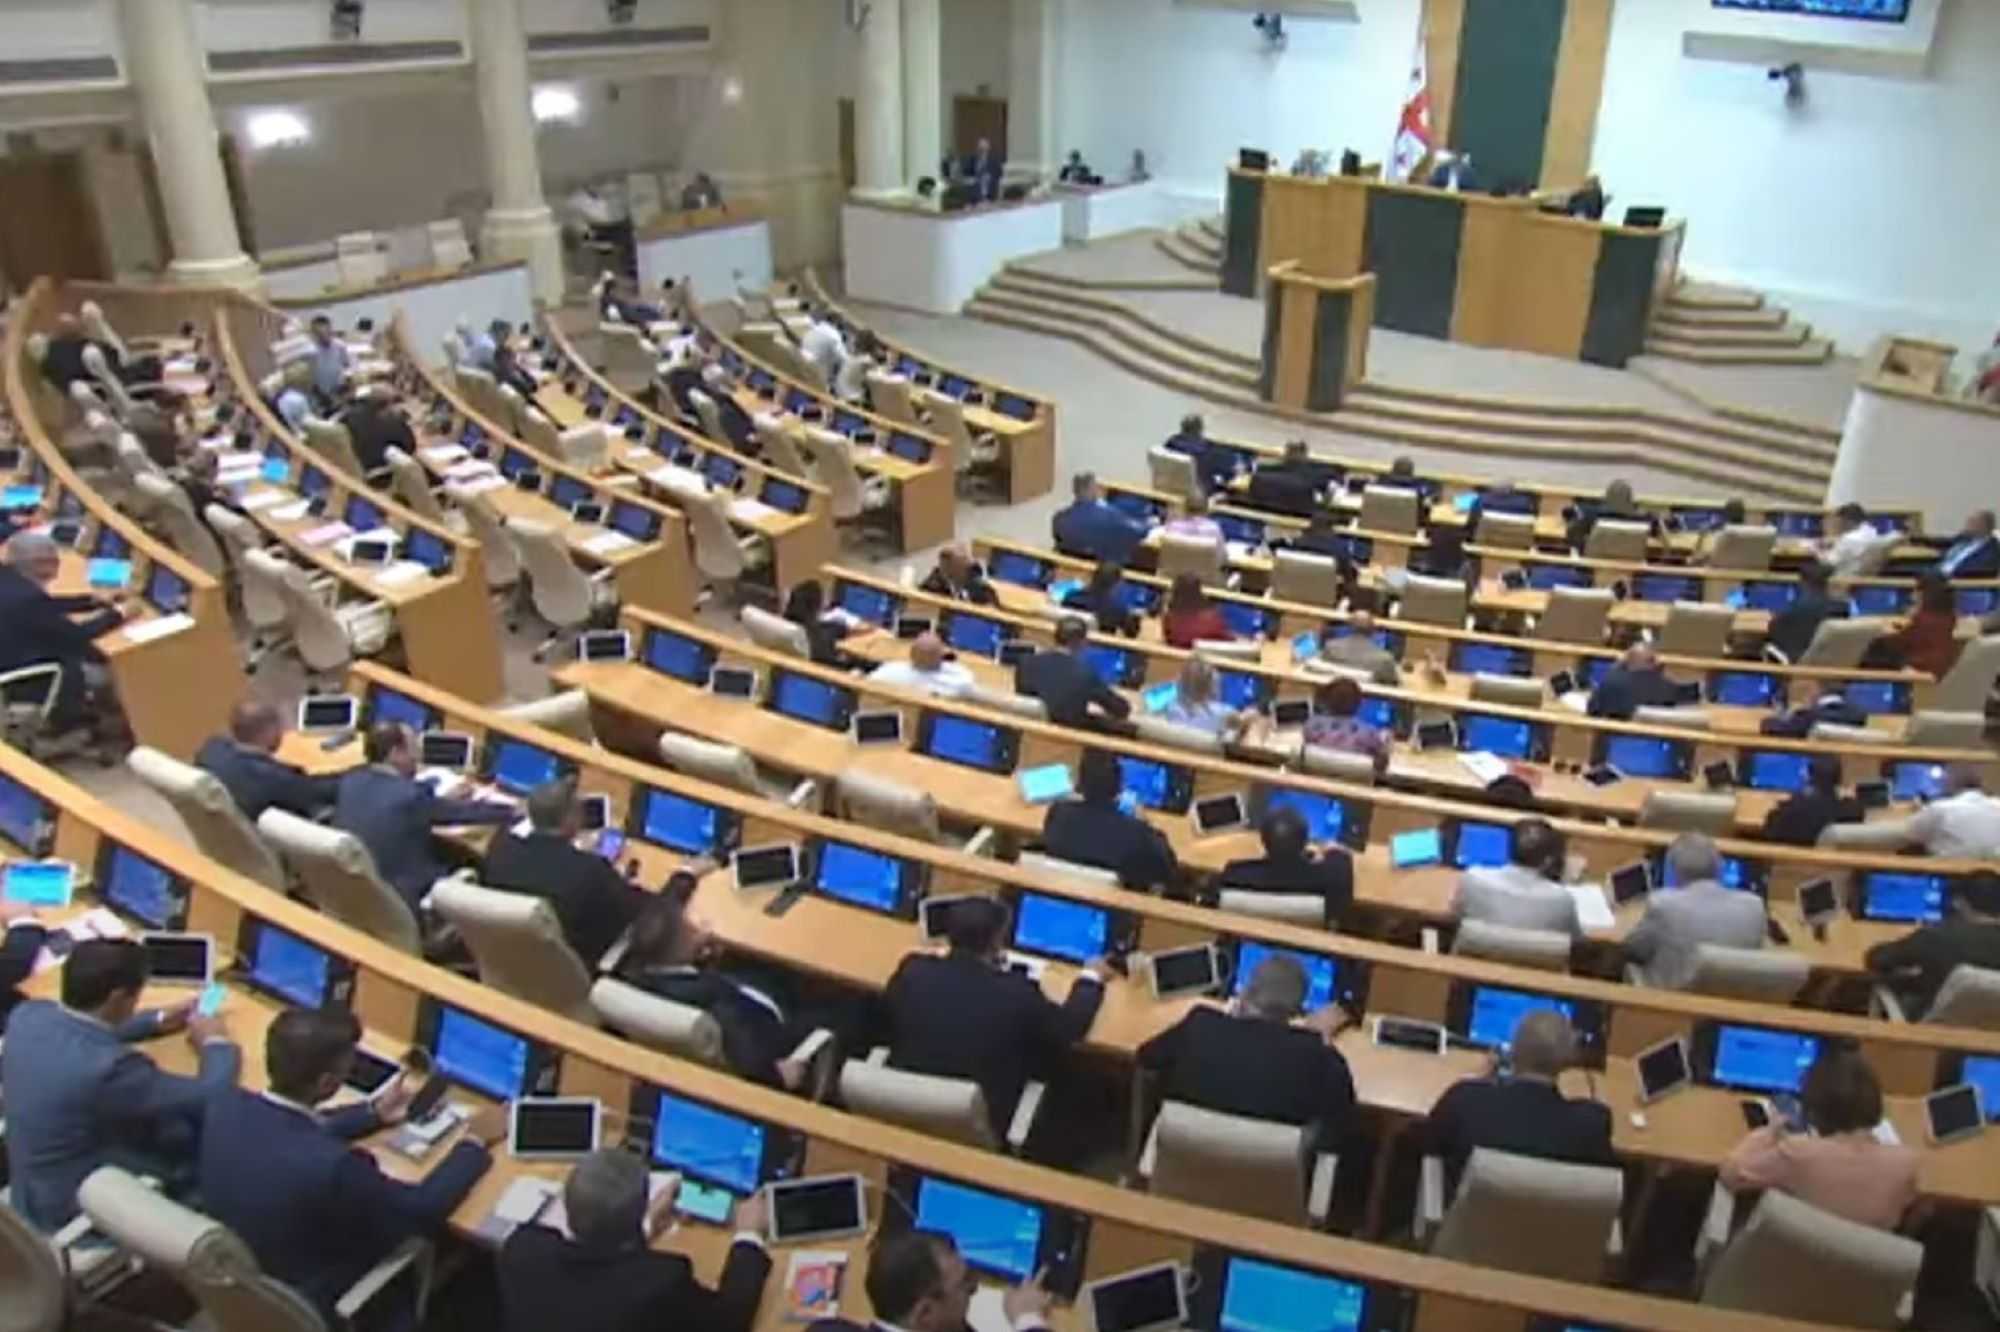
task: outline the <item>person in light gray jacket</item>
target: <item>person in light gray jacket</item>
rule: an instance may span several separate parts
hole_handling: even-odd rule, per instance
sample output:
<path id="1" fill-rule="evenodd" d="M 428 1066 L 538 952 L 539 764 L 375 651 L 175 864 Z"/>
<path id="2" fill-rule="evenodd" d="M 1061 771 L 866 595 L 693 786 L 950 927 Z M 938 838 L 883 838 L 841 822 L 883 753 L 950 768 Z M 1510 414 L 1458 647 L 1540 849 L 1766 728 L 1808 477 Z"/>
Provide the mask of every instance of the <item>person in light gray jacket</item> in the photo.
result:
<path id="1" fill-rule="evenodd" d="M 1500 867 L 1477 867 L 1465 870 L 1454 895 L 1452 913 L 1457 920 L 1474 920 L 1507 927 L 1551 931 L 1573 936 L 1580 931 L 1574 901 L 1563 881 L 1566 847 L 1563 836 L 1545 820 L 1533 817 L 1514 824 L 1510 864 Z"/>
<path id="2" fill-rule="evenodd" d="M 1720 881 L 1723 861 L 1712 839 L 1700 833 L 1686 832 L 1669 846 L 1666 857 L 1671 879 L 1681 887 L 1657 889 L 1649 899 L 1646 913 L 1624 942 L 1626 957 L 1641 965 L 1645 985 L 1672 990 L 1685 988 L 1694 975 L 1696 948 L 1703 943 L 1751 951 L 1762 947 L 1766 938 L 1766 906 L 1755 892 L 1727 888 Z"/>

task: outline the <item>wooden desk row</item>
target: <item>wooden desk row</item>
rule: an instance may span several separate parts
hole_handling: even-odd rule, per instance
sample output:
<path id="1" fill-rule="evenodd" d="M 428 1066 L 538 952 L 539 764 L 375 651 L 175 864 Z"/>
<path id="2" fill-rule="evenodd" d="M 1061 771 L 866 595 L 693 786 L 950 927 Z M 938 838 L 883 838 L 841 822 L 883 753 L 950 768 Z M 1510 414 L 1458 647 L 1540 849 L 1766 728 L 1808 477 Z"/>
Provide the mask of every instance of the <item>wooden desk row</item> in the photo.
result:
<path id="1" fill-rule="evenodd" d="M 1157 1198 L 868 1121 L 635 1046 L 409 957 L 208 861 L 152 826 L 103 803 L 11 751 L 0 751 L 0 774 L 35 791 L 55 807 L 56 854 L 93 865 L 101 845 L 121 845 L 153 861 L 185 886 L 188 926 L 212 934 L 227 955 L 246 932 L 274 927 L 352 965 L 352 1002 L 369 1048 L 392 1059 L 417 1042 L 425 1009 L 444 1004 L 558 1054 L 555 1085 L 562 1094 L 599 1097 L 618 1112 L 658 1088 L 750 1118 L 798 1140 L 800 1174 L 858 1171 L 881 1190 L 897 1166 L 928 1172 L 1080 1215 L 1091 1224 L 1082 1273 L 1086 1280 L 1167 1259 L 1182 1260 L 1221 1237 L 1236 1252 L 1412 1292 L 1415 1332 L 1524 1332 L 1536 1316 L 1668 1332 L 1808 1332 L 1804 1323 L 1712 1312 L 1691 1304 L 1478 1268 Z M 265 1087 L 262 1041 L 280 1002 L 234 978 L 223 1017 L 232 1037 L 245 1048 L 243 1083 L 254 1091 Z M 510 1183 L 524 1174 L 560 1178 L 562 1166 L 520 1162 L 503 1154 L 450 1220 L 455 1231 L 471 1237 Z M 702 1280 L 717 1279 L 729 1230 L 685 1222 L 659 1245 L 690 1255 Z M 855 1255 L 840 1293 L 843 1314 L 864 1321 L 870 1314 L 863 1286 L 866 1237 L 833 1245 Z M 759 1332 L 786 1328 L 781 1261 L 755 1319 Z M 149 1043 L 149 1052 L 172 1070 L 189 1072 L 193 1057 L 177 1035 Z M 1059 1305 L 1053 1319 L 1057 1332 L 1085 1332 L 1081 1311 Z M 383 1151 L 384 1168 L 407 1179 L 424 1171 Z M 51 970 L 32 983 L 37 994 L 50 994 L 57 974 Z M 151 989 L 151 1002 L 177 1001 L 183 992 Z M 454 1098 L 477 1104 L 484 1098 L 461 1090 Z"/>
<path id="2" fill-rule="evenodd" d="M 16 305 L 7 323 L 4 344 L 5 413 L 14 421 L 34 461 L 27 471 L 44 487 L 44 503 L 50 513 L 82 515 L 78 551 L 115 553 L 134 560 L 134 588 L 150 589 L 156 572 L 161 570 L 184 589 L 186 624 L 154 637 L 135 639 L 129 626 L 105 634 L 97 644 L 137 740 L 185 757 L 224 720 L 244 680 L 223 584 L 118 511 L 73 469 L 59 444 L 74 409 L 45 384 L 25 352 L 28 335 L 48 329 L 69 300 L 49 279 L 38 279 Z M 79 561 L 66 558 L 61 591 L 82 591 Z M 158 608 L 134 608 L 140 623 L 154 617 Z"/>

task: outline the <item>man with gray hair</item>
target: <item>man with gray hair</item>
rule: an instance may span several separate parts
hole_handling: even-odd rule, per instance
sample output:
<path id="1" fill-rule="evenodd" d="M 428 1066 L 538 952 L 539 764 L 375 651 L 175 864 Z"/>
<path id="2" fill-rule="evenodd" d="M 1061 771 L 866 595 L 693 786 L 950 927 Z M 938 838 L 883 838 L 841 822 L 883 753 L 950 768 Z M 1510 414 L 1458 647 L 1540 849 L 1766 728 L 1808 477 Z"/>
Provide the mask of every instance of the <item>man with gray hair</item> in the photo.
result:
<path id="1" fill-rule="evenodd" d="M 634 921 L 649 897 L 630 880 L 637 872 L 637 860 L 627 862 L 624 874 L 600 855 L 578 848 L 577 839 L 584 832 L 583 807 L 571 778 L 559 778 L 534 789 L 526 799 L 530 830 L 524 837 L 511 830 L 497 833 L 489 847 L 480 872 L 480 883 L 493 889 L 525 893 L 545 900 L 557 916 L 567 942 L 587 968 L 594 970 L 600 958 Z"/>
<path id="2" fill-rule="evenodd" d="M 1449 1088 L 1433 1107 L 1423 1131 L 1424 1152 L 1444 1158 L 1449 1184 L 1454 1189 L 1467 1159 L 1477 1147 L 1574 1164 L 1614 1165 L 1610 1110 L 1593 1099 L 1568 1099 L 1556 1085 L 1561 1072 L 1579 1063 L 1576 1036 L 1567 1018 L 1552 1006 L 1528 1010 L 1518 1021 L 1509 1048 L 1511 1070 L 1503 1075 L 1498 1065 L 1488 1077 L 1462 1080 Z"/>
<path id="3" fill-rule="evenodd" d="M 1902 823 L 1906 842 L 1920 846 L 1930 856 L 1972 859 L 2000 859 L 2000 801 L 1983 790 L 1984 779 L 1978 765 L 1970 763 L 1953 764 L 1946 775 L 1946 796 L 1929 804 Z"/>
<path id="4" fill-rule="evenodd" d="M 613 1332 L 675 1327 L 704 1332 L 749 1332 L 772 1264 L 763 1246 L 767 1201 L 761 1189 L 735 1206 L 736 1233 L 715 1290 L 700 1285 L 686 1256 L 653 1248 L 651 1243 L 671 1226 L 676 1188 L 669 1186 L 650 1202 L 647 1162 L 627 1150 L 612 1148 L 594 1152 L 574 1166 L 562 1192 L 569 1235 L 539 1224 L 520 1225 L 501 1247 L 496 1266 L 505 1332 L 544 1332 L 557 1326 Z"/>
<path id="5" fill-rule="evenodd" d="M 1645 984 L 1660 989 L 1683 989 L 1694 976 L 1696 950 L 1701 943 L 1749 951 L 1762 948 L 1766 937 L 1766 908 L 1756 892 L 1728 888 L 1721 883 L 1722 858 L 1713 840 L 1702 833 L 1684 832 L 1671 843 L 1665 857 L 1665 880 L 1650 896 L 1644 916 L 1627 937 L 1623 948 L 1628 958 L 1642 965 Z"/>
<path id="6" fill-rule="evenodd" d="M 0 624 L 7 628 L 0 636 L 0 672 L 53 663 L 63 668 L 50 723 L 57 733 L 77 727 L 87 720 L 86 697 L 91 690 L 102 686 L 102 657 L 93 640 L 124 622 L 124 615 L 113 603 L 91 595 L 51 595 L 47 589 L 61 570 L 61 552 L 48 535 L 35 532 L 18 532 L 6 543 L 6 567 L 0 567 Z"/>
<path id="7" fill-rule="evenodd" d="M 1193 1008 L 1179 1023 L 1146 1042 L 1138 1051 L 1138 1066 L 1158 1088 L 1161 1097 L 1235 1115 L 1314 1128 L 1313 1139 L 1324 1148 L 1340 1142 L 1354 1118 L 1355 1092 L 1347 1062 L 1333 1044 L 1333 1036 L 1352 1019 L 1328 994 L 1314 993 L 1305 967 L 1295 955 L 1273 950 L 1254 968 L 1242 993 L 1227 1010 L 1204 1005 Z M 1308 999 L 1319 1001 L 1318 1009 L 1302 1017 Z"/>
<path id="8" fill-rule="evenodd" d="M 309 775 L 275 756 L 285 734 L 285 722 L 275 707 L 259 700 L 244 699 L 231 708 L 228 735 L 209 738 L 196 754 L 196 765 L 218 778 L 246 819 L 253 822 L 267 809 L 275 807 L 303 818 L 313 818 L 337 799 L 338 778 L 337 774 Z"/>

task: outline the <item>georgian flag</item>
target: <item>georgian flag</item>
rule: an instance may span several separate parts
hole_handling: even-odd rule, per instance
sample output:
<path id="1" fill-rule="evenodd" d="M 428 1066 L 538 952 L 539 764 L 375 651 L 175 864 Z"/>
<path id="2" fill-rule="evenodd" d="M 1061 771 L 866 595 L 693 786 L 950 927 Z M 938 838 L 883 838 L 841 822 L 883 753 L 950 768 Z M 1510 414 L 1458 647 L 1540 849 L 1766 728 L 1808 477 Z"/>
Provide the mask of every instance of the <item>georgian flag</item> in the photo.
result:
<path id="1" fill-rule="evenodd" d="M 1390 157 L 1388 177 L 1391 181 L 1406 181 L 1432 151 L 1434 144 L 1432 131 L 1428 85 L 1426 45 L 1426 23 L 1419 23 L 1408 94 L 1402 110 Z"/>

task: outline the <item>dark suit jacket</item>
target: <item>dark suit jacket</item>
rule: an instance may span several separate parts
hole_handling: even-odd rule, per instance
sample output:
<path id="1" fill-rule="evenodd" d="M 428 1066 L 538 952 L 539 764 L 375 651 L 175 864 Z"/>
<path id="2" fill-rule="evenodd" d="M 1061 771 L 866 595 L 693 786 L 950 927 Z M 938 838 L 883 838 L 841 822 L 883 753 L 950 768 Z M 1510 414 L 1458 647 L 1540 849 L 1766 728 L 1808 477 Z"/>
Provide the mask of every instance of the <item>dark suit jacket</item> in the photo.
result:
<path id="1" fill-rule="evenodd" d="M 436 856 L 431 843 L 432 827 L 450 825 L 505 825 L 518 817 L 510 806 L 477 801 L 439 799 L 427 785 L 378 765 L 353 769 L 339 779 L 333 825 L 358 837 L 370 851 L 378 871 L 415 909 L 436 879 L 448 871 Z"/>
<path id="2" fill-rule="evenodd" d="M 1223 489 L 1236 472 L 1241 461 L 1241 452 L 1235 447 L 1204 439 L 1193 455 L 1196 469 L 1205 493 L 1212 494 Z"/>
<path id="3" fill-rule="evenodd" d="M 237 1089 L 216 1096 L 209 1107 L 200 1149 L 199 1186 L 202 1210 L 241 1236 L 265 1272 L 294 1287 L 329 1315 L 344 1291 L 406 1238 L 438 1231 L 491 1164 L 487 1149 L 470 1140 L 459 1141 L 418 1183 L 406 1184 L 385 1176 L 372 1155 L 349 1144 L 381 1126 L 371 1107 L 362 1104 L 317 1118 L 253 1092 Z"/>
<path id="4" fill-rule="evenodd" d="M 1140 1067 L 1159 1076 L 1162 1098 L 1190 1103 L 1220 1112 L 1295 1125 L 1319 1125 L 1318 1141 L 1326 1144 L 1340 1139 L 1352 1118 L 1357 1097 L 1346 1060 L 1316 1032 L 1255 1016 L 1236 1017 L 1213 1007 L 1196 1007 L 1178 1023 L 1145 1042 L 1136 1053 Z"/>
<path id="5" fill-rule="evenodd" d="M 235 1085 L 240 1065 L 239 1048 L 225 1040 L 203 1044 L 193 1079 L 167 1073 L 127 1043 L 157 1034 L 158 1013 L 143 1014 L 117 1031 L 47 999 L 19 1003 L 10 1016 L 0 1057 L 0 1099 L 6 1104 L 13 1207 L 45 1232 L 60 1228 L 76 1215 L 76 1188 L 100 1165 L 129 1162 L 134 1156 L 191 1146 L 206 1106 L 216 1093 Z"/>
<path id="6" fill-rule="evenodd" d="M 962 176 L 974 184 L 979 202 L 990 202 L 999 198 L 1005 163 L 995 155 L 990 154 L 983 158 L 975 154 L 965 156 L 962 165 Z"/>
<path id="7" fill-rule="evenodd" d="M 1965 549 L 1947 576 L 1953 578 L 1989 578 L 2000 576 L 2000 538 L 1988 535 L 1980 538 L 1962 538 L 1952 543 L 1941 556 L 1937 568 L 1940 573 L 1945 573 L 1945 562 L 1964 545 Z"/>
<path id="8" fill-rule="evenodd" d="M 1067 652 L 1045 650 L 1023 659 L 1015 669 L 1015 691 L 1043 700 L 1052 721 L 1058 725 L 1073 726 L 1084 725 L 1090 720 L 1093 703 L 1105 715 L 1120 719 L 1127 717 L 1131 710 L 1129 702 L 1103 682 L 1088 662 Z"/>
<path id="9" fill-rule="evenodd" d="M 720 971 L 690 967 L 663 967 L 635 970 L 624 977 L 630 983 L 670 1001 L 698 1008 L 709 1014 L 719 1027 L 726 1059 L 734 1072 L 767 1086 L 782 1086 L 777 1066 L 798 1044 L 788 1019 L 747 994 L 737 981 Z M 782 1002 L 777 996 L 767 995 L 775 1002 Z"/>
<path id="10" fill-rule="evenodd" d="M 1351 905 L 1353 894 L 1352 857 L 1344 850 L 1327 846 L 1320 851 L 1318 859 L 1288 861 L 1271 858 L 1237 860 L 1226 864 L 1217 882 L 1220 888 L 1282 894 L 1308 894 L 1322 897 L 1324 904 L 1324 920 L 1329 928 L 1336 926 Z"/>
<path id="11" fill-rule="evenodd" d="M 24 999 L 17 988 L 32 975 L 34 964 L 47 936 L 46 928 L 34 922 L 21 922 L 9 927 L 0 943 L 0 1019 Z"/>
<path id="12" fill-rule="evenodd" d="M 387 468 L 386 450 L 392 446 L 414 456 L 416 448 L 413 432 L 401 413 L 391 404 L 372 395 L 354 402 L 344 413 L 343 419 L 352 440 L 356 457 L 366 472 L 372 473 Z M 533 390 L 532 385 L 523 395 L 532 399 Z"/>
<path id="13" fill-rule="evenodd" d="M 1551 1084 L 1526 1080 L 1467 1079 L 1454 1085 L 1436 1103 L 1425 1126 L 1426 1152 L 1444 1156 L 1449 1182 L 1455 1187 L 1466 1160 L 1477 1146 L 1573 1164 L 1616 1165 L 1611 1143 L 1610 1110 L 1596 1101 L 1570 1100 Z"/>
<path id="14" fill-rule="evenodd" d="M 1058 512 L 1052 520 L 1052 535 L 1058 549 L 1069 554 L 1100 561 L 1126 563 L 1147 534 L 1146 525 L 1103 501 L 1074 503 Z"/>
<path id="15" fill-rule="evenodd" d="M 524 838 L 501 832 L 490 843 L 480 872 L 480 882 L 491 888 L 526 893 L 547 901 L 561 924 L 565 938 L 586 968 L 594 971 L 599 958 L 633 922 L 649 895 L 626 879 L 614 865 L 597 855 L 577 849 L 569 840 L 553 834 L 532 833 Z"/>
<path id="16" fill-rule="evenodd" d="M 921 590 L 934 595 L 979 605 L 996 605 L 999 598 L 988 582 L 982 567 L 975 565 L 968 581 L 962 585 L 954 585 L 939 567 L 934 567 L 920 585 Z"/>
<path id="17" fill-rule="evenodd" d="M 97 609 L 97 602 L 90 596 L 53 596 L 10 566 L 0 566 L 0 624 L 7 628 L 0 636 L 0 672 L 53 661 L 65 667 L 57 711 L 65 720 L 77 714 L 83 695 L 82 662 L 101 659 L 92 640 L 123 622 L 123 615 L 114 608 Z M 97 610 L 83 620 L 72 620 L 71 613 Z"/>
<path id="18" fill-rule="evenodd" d="M 1252 474 L 1246 493 L 1248 502 L 1258 507 L 1293 515 L 1310 517 L 1316 510 L 1318 490 L 1338 477 L 1338 469 L 1329 464 L 1313 462 L 1295 463 L 1280 461 L 1259 464 Z"/>
<path id="19" fill-rule="evenodd" d="M 1587 708 L 1589 716 L 1629 720 L 1639 706 L 1673 706 L 1677 697 L 1675 684 L 1661 671 L 1634 672 L 1614 665 L 1591 694 Z"/>
<path id="20" fill-rule="evenodd" d="M 1862 822 L 1865 818 L 1865 811 L 1857 800 L 1809 790 L 1790 795 L 1768 813 L 1760 832 L 1765 840 L 1800 846 L 1813 846 L 1826 826 L 1838 823 Z"/>
<path id="21" fill-rule="evenodd" d="M 267 809 L 275 807 L 306 819 L 335 802 L 340 779 L 338 775 L 310 776 L 264 752 L 244 747 L 225 736 L 208 739 L 196 754 L 196 765 L 218 778 L 246 818 L 253 822 Z"/>
<path id="22" fill-rule="evenodd" d="M 1086 612 L 1095 617 L 1101 631 L 1130 637 L 1137 634 L 1141 618 L 1114 595 L 1096 596 L 1087 586 L 1065 594 L 1062 603 L 1063 607 Z"/>
<path id="23" fill-rule="evenodd" d="M 995 1134 L 1004 1137 L 1024 1084 L 1058 1052 L 1082 1040 L 1103 1001 L 1103 985 L 1080 976 L 1060 1006 L 1047 999 L 1035 981 L 998 968 L 982 958 L 954 952 L 945 956 L 920 953 L 906 956 L 891 979 L 883 998 L 892 1034 L 890 1066 L 924 1074 L 976 1080 L 983 1090 Z"/>
<path id="24" fill-rule="evenodd" d="M 1830 598 L 1815 596 L 1804 591 L 1791 606 L 1772 616 L 1767 633 L 1767 641 L 1782 651 L 1788 659 L 1795 661 L 1806 651 L 1821 623 L 1836 613 L 1837 603 Z"/>
<path id="25" fill-rule="evenodd" d="M 1175 872 L 1177 860 L 1165 836 L 1140 817 L 1126 814 L 1115 806 L 1093 804 L 1079 799 L 1060 801 L 1048 807 L 1041 842 L 1052 856 L 1115 871 L 1124 887 L 1151 891 L 1165 886 Z"/>
<path id="26" fill-rule="evenodd" d="M 496 1262 L 505 1332 L 553 1332 L 557 1329 L 603 1332 L 749 1332 L 772 1262 L 760 1245 L 742 1241 L 731 1244 L 718 1288 L 712 1291 L 700 1285 L 687 1258 L 634 1244 L 613 1254 L 594 1251 L 546 1227 L 533 1224 L 518 1227 L 502 1247 Z"/>
<path id="27" fill-rule="evenodd" d="M 1950 917 L 1938 924 L 1921 927 L 1900 939 L 1872 947 L 1865 956 L 1865 966 L 1878 977 L 1897 983 L 1911 1001 L 1911 1018 L 1919 1017 L 1928 1010 L 1951 971 L 1961 965 L 2000 970 L 2000 926 Z"/>
<path id="28" fill-rule="evenodd" d="M 662 381 L 675 407 L 686 420 L 699 421 L 699 415 L 689 394 L 693 390 L 699 390 L 716 400 L 719 406 L 724 396 L 709 388 L 702 380 L 700 367 L 695 365 L 681 365 L 667 372 Z"/>

